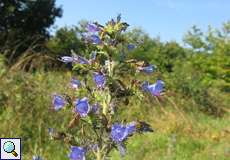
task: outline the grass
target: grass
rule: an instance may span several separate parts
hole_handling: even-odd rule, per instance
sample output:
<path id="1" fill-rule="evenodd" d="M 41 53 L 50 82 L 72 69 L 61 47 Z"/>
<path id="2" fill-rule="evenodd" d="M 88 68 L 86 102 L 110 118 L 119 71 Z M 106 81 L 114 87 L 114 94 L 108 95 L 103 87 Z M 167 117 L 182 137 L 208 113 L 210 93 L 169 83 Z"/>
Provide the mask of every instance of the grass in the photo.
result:
<path id="1" fill-rule="evenodd" d="M 189 101 L 182 99 L 178 96 L 170 97 L 176 106 L 167 100 L 160 102 L 153 100 L 152 102 L 140 103 L 134 99 L 130 100 L 130 105 L 126 106 L 122 106 L 122 112 L 120 116 L 125 116 L 127 120 L 134 120 L 136 119 L 145 120 L 151 124 L 156 132 L 140 135 L 135 135 L 128 140 L 127 147 L 127 155 L 122 159 L 127 160 L 217 160 L 227 160 L 230 156 L 230 122 L 229 113 L 220 118 L 213 117 L 205 114 L 197 110 L 196 104 L 191 100 Z M 63 131 L 70 119 L 68 116 L 71 113 L 67 110 L 55 113 L 49 111 L 51 97 L 50 96 L 53 92 L 62 93 L 71 92 L 66 86 L 71 78 L 70 73 L 50 72 L 30 75 L 25 73 L 12 73 L 2 78 L 0 86 L 0 137 L 21 137 L 23 141 L 23 160 L 31 160 L 33 155 L 40 155 L 47 160 L 62 160 L 67 159 L 69 146 L 57 141 L 50 140 L 47 132 L 47 128 L 52 127 Z M 110 155 L 112 160 L 119 160 L 121 158 L 118 152 L 114 150 Z"/>

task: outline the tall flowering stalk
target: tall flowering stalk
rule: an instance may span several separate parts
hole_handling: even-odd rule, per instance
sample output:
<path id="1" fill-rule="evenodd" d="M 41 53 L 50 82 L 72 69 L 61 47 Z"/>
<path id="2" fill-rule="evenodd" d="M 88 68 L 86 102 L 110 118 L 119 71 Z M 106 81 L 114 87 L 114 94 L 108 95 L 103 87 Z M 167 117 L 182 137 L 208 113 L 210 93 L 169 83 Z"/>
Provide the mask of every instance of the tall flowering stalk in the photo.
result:
<path id="1" fill-rule="evenodd" d="M 67 143 L 70 147 L 69 159 L 74 160 L 96 159 L 101 160 L 107 159 L 110 152 L 114 149 L 119 149 L 121 156 L 125 156 L 126 149 L 125 144 L 128 138 L 135 134 L 146 132 L 153 132 L 153 130 L 149 124 L 143 121 L 134 121 L 127 123 L 120 119 L 118 119 L 117 112 L 122 105 L 128 105 L 128 101 L 129 97 L 139 94 L 150 93 L 151 96 L 161 96 L 164 89 L 164 82 L 160 80 L 153 84 L 146 81 L 141 83 L 141 82 L 133 78 L 139 72 L 150 74 L 155 71 L 156 67 L 154 65 L 144 62 L 126 58 L 129 51 L 136 48 L 133 44 L 129 44 L 125 39 L 124 33 L 129 25 L 121 20 L 120 14 L 116 19 L 117 20 L 112 19 L 104 26 L 97 23 L 88 23 L 82 38 L 92 51 L 90 58 L 83 57 L 77 54 L 61 57 L 60 60 L 65 63 L 73 63 L 73 73 L 78 74 L 77 77 L 70 80 L 71 88 L 76 91 L 76 95 L 59 95 L 55 94 L 53 97 L 53 110 L 58 111 L 67 106 L 72 106 L 73 117 L 67 126 L 67 132 L 59 132 L 54 129 L 49 129 L 49 134 L 52 139 L 57 139 L 62 140 Z M 130 74 L 133 80 L 127 84 L 125 82 L 126 77 L 123 76 L 128 74 Z M 76 133 L 70 135 L 71 131 L 75 129 Z M 124 74 L 125 70 L 128 72 Z"/>

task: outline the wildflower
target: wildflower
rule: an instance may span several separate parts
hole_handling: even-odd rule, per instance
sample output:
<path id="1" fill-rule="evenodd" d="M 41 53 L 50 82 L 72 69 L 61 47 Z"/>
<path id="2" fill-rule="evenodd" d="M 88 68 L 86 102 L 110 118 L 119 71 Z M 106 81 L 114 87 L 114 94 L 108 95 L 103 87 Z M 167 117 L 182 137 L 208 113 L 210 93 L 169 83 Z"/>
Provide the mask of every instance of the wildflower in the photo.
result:
<path id="1" fill-rule="evenodd" d="M 78 63 L 83 64 L 89 64 L 89 61 L 83 57 L 79 56 L 78 57 Z"/>
<path id="2" fill-rule="evenodd" d="M 142 90 L 146 92 L 150 91 L 149 90 L 148 85 L 149 87 L 149 82 L 148 81 L 144 81 L 142 85 L 141 86 Z"/>
<path id="3" fill-rule="evenodd" d="M 131 123 L 125 126 L 125 125 L 120 124 L 116 123 L 112 125 L 111 133 L 111 137 L 114 142 L 119 143 L 124 141 L 128 136 L 133 134 L 134 133 L 136 129 L 135 126 L 135 122 L 131 122 Z"/>
<path id="4" fill-rule="evenodd" d="M 80 81 L 76 79 L 72 78 L 71 83 L 71 87 L 74 89 L 78 89 L 81 85 Z"/>
<path id="5" fill-rule="evenodd" d="M 64 56 L 59 59 L 59 60 L 65 63 L 72 63 L 74 60 L 74 58 L 69 56 Z"/>
<path id="6" fill-rule="evenodd" d="M 86 28 L 88 32 L 96 32 L 100 31 L 100 29 L 97 25 L 92 23 L 88 23 Z"/>
<path id="7" fill-rule="evenodd" d="M 32 160 L 41 160 L 43 159 L 39 156 L 37 156 L 33 155 Z"/>
<path id="8" fill-rule="evenodd" d="M 148 89 L 150 93 L 154 96 L 160 96 L 164 89 L 164 82 L 161 80 L 157 80 L 157 82 L 153 84 L 148 86 Z"/>
<path id="9" fill-rule="evenodd" d="M 71 149 L 71 151 L 69 155 L 70 160 L 85 160 L 86 149 L 82 147 L 72 146 Z"/>
<path id="10" fill-rule="evenodd" d="M 95 45 L 99 45 L 101 42 L 101 40 L 99 36 L 97 35 L 91 35 L 89 38 L 91 43 Z"/>
<path id="11" fill-rule="evenodd" d="M 140 67 L 137 69 L 146 73 L 152 73 L 154 71 L 155 67 L 154 65 L 150 65 L 148 66 L 144 67 Z"/>
<path id="12" fill-rule="evenodd" d="M 97 72 L 96 71 L 93 75 L 93 78 L 95 83 L 98 88 L 104 88 L 106 83 L 106 79 L 104 75 L 104 74 Z"/>
<path id="13" fill-rule="evenodd" d="M 130 123 L 126 125 L 126 127 L 128 134 L 131 134 L 135 132 L 136 130 L 136 122 L 130 122 Z"/>
<path id="14" fill-rule="evenodd" d="M 99 105 L 100 107 L 99 103 L 94 103 L 96 104 L 92 105 L 92 109 L 91 109 L 94 114 L 99 114 Z"/>
<path id="15" fill-rule="evenodd" d="M 74 56 L 73 60 L 74 58 L 73 62 L 81 64 L 89 64 L 89 61 L 85 58 L 81 56 L 77 55 L 74 55 Z"/>
<path id="16" fill-rule="evenodd" d="M 55 111 L 59 110 L 65 106 L 66 105 L 66 101 L 65 100 L 62 96 L 58 95 L 54 95 L 53 98 L 53 99 L 52 103 Z"/>
<path id="17" fill-rule="evenodd" d="M 127 48 L 130 52 L 131 51 L 136 48 L 136 46 L 132 44 L 128 44 Z"/>
<path id="18" fill-rule="evenodd" d="M 81 117 L 83 117 L 87 116 L 90 110 L 90 105 L 89 107 L 88 99 L 85 97 L 81 99 L 77 99 L 75 103 L 75 111 L 80 114 Z"/>

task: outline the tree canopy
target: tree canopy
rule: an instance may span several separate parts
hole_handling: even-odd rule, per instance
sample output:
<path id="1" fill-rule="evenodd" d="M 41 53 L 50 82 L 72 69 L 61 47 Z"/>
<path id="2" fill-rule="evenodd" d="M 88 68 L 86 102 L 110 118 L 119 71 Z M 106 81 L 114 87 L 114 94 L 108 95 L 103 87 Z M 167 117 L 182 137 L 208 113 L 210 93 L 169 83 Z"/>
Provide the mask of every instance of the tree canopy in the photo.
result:
<path id="1" fill-rule="evenodd" d="M 0 53 L 4 53 L 7 57 L 11 57 L 10 62 L 14 58 L 19 56 L 29 46 L 36 40 L 41 41 L 49 37 L 49 33 L 47 29 L 55 22 L 55 17 L 62 17 L 62 10 L 60 7 L 56 7 L 55 0 L 1 0 L 0 3 Z"/>

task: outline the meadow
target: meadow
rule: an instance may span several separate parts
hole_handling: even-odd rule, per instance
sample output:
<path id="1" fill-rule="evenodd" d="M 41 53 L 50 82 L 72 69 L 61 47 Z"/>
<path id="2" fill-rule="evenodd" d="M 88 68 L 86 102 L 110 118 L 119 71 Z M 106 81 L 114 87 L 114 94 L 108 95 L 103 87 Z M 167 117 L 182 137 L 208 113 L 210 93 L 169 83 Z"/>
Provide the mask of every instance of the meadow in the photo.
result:
<path id="1" fill-rule="evenodd" d="M 223 23 L 222 28 L 214 28 L 210 26 L 206 32 L 194 26 L 183 36 L 183 44 L 175 41 L 161 41 L 160 37 L 152 38 L 140 28 L 128 29 L 128 22 L 123 22 L 120 14 L 103 25 L 96 21 L 92 23 L 86 20 L 82 20 L 75 26 L 67 26 L 57 29 L 55 33 L 51 35 L 49 28 L 54 24 L 56 18 L 61 17 L 63 10 L 55 5 L 55 0 L 45 1 L 29 1 L 20 0 L 0 2 L 0 35 L 0 137 L 20 137 L 22 141 L 22 150 L 23 160 L 63 160 L 67 159 L 76 160 L 76 156 L 81 156 L 80 160 L 85 160 L 85 151 L 87 160 L 97 156 L 97 160 L 192 160 L 230 160 L 230 154 L 230 21 Z M 82 153 L 78 153 L 70 147 L 74 145 Z M 73 84 L 73 78 L 77 77 L 79 84 Z M 100 109 L 93 110 L 94 104 Z"/>
<path id="2" fill-rule="evenodd" d="M 136 135 L 130 138 L 127 147 L 127 154 L 124 159 L 163 160 L 199 160 L 228 160 L 230 155 L 229 145 L 230 133 L 229 122 L 230 124 L 229 113 L 219 117 L 211 116 L 201 112 L 191 98 L 185 100 L 178 95 L 173 97 L 170 97 L 175 104 L 171 104 L 168 100 L 165 102 L 153 102 L 141 103 L 131 99 L 132 103 L 125 107 L 120 116 L 125 116 L 127 120 L 138 119 L 144 119 L 149 122 L 154 129 L 154 133 L 148 133 L 141 135 Z M 51 96 L 53 92 L 65 93 L 68 88 L 63 84 L 68 84 L 71 77 L 71 72 L 42 72 L 33 74 L 22 72 L 16 73 L 8 73 L 1 78 L 1 83 L 0 88 L 1 92 L 0 129 L 1 127 L 0 137 L 21 137 L 23 142 L 23 159 L 27 160 L 32 159 L 32 155 L 40 155 L 46 159 L 52 159 L 59 160 L 66 159 L 69 151 L 69 146 L 59 141 L 54 141 L 50 139 L 47 129 L 50 127 L 59 128 L 60 130 L 64 129 L 70 120 L 67 111 L 54 113 L 49 110 L 51 103 Z M 120 156 L 118 151 L 114 151 L 111 155 L 111 159 L 118 160 Z"/>

